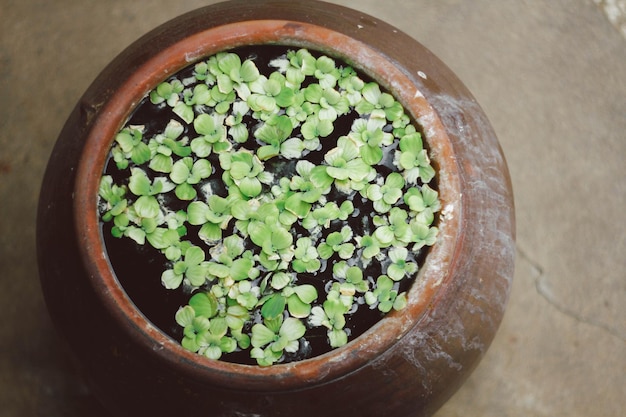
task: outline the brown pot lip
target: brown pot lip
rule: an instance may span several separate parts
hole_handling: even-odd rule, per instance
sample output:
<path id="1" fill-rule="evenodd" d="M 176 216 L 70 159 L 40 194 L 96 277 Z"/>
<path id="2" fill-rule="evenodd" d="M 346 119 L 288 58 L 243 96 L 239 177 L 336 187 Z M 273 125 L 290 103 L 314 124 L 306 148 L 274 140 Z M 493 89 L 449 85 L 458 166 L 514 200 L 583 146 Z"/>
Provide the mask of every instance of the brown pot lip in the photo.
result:
<path id="1" fill-rule="evenodd" d="M 357 370 L 383 354 L 408 332 L 417 325 L 450 279 L 449 270 L 456 256 L 461 220 L 461 181 L 449 137 L 436 112 L 403 68 L 398 67 L 380 52 L 369 47 L 361 40 L 328 28 L 298 21 L 277 19 L 273 20 L 247 20 L 210 27 L 186 37 L 150 57 L 123 82 L 102 108 L 88 134 L 77 171 L 74 193 L 75 222 L 82 259 L 95 291 L 114 318 L 143 347 L 147 355 L 152 353 L 179 370 L 202 380 L 250 390 L 273 391 L 298 388 L 324 383 Z M 390 91 L 421 126 L 438 172 L 440 198 L 447 215 L 441 218 L 439 241 L 431 249 L 409 293 L 409 304 L 406 309 L 389 314 L 364 334 L 342 347 L 320 356 L 297 362 L 261 367 L 210 360 L 187 350 L 149 322 L 128 297 L 118 281 L 106 257 L 97 214 L 98 184 L 113 138 L 143 97 L 160 82 L 174 73 L 200 59 L 237 46 L 260 44 L 267 42 L 296 47 L 308 47 L 341 59 L 365 72 Z"/>

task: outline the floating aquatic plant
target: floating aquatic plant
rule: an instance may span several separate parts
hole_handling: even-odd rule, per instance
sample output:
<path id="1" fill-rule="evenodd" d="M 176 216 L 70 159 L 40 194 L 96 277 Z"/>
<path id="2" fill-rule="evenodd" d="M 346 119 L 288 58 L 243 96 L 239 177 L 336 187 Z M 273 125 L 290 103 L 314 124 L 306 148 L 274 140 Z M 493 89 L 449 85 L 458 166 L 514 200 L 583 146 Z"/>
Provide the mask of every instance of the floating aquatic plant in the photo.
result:
<path id="1" fill-rule="evenodd" d="M 152 90 L 141 106 L 152 106 L 168 121 L 158 128 L 130 122 L 118 132 L 111 149 L 111 162 L 100 183 L 100 217 L 114 238 L 128 237 L 140 245 L 148 244 L 163 256 L 162 285 L 171 291 L 184 291 L 189 301 L 174 314 L 183 347 L 215 360 L 243 351 L 261 366 L 303 358 L 296 353 L 310 351 L 310 333 L 323 334 L 330 349 L 342 346 L 354 336 L 346 321 L 364 309 L 384 313 L 407 306 L 406 287 L 419 269 L 416 250 L 435 243 L 438 231 L 434 224 L 440 205 L 437 190 L 429 185 L 435 174 L 420 134 L 398 101 L 375 82 L 365 81 L 357 72 L 327 56 L 301 49 L 288 51 L 269 62 L 270 73 L 261 70 L 253 58 L 244 59 L 234 52 L 219 53 L 194 65 L 183 75 L 175 75 Z"/>

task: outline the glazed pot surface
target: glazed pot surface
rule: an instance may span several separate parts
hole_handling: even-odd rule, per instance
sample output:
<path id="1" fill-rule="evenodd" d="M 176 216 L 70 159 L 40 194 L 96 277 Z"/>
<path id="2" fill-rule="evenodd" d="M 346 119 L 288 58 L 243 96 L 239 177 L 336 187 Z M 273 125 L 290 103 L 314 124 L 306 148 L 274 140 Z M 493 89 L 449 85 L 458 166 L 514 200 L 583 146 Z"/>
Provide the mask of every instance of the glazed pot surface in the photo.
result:
<path id="1" fill-rule="evenodd" d="M 91 388 L 116 415 L 168 415 L 207 410 L 211 415 L 324 416 L 354 415 L 425 416 L 434 413 L 461 385 L 488 348 L 504 312 L 513 273 L 514 239 L 514 212 L 512 190 L 505 161 L 495 135 L 479 104 L 451 71 L 420 44 L 389 25 L 351 9 L 315 1 L 235 1 L 202 8 L 175 19 L 145 35 L 116 58 L 90 86 L 70 116 L 52 153 L 42 188 L 38 218 L 38 254 L 42 286 L 52 318 L 72 350 Z M 187 66 L 213 54 L 245 45 L 268 44 L 310 48 L 347 61 L 393 93 L 422 129 L 438 172 L 438 185 L 443 208 L 440 223 L 440 238 L 429 254 L 409 294 L 408 308 L 390 314 L 359 338 L 330 353 L 299 362 L 264 368 L 209 360 L 187 351 L 157 328 L 134 305 L 118 281 L 107 258 L 100 232 L 97 203 L 99 181 L 113 138 L 142 98 L 161 81 Z"/>

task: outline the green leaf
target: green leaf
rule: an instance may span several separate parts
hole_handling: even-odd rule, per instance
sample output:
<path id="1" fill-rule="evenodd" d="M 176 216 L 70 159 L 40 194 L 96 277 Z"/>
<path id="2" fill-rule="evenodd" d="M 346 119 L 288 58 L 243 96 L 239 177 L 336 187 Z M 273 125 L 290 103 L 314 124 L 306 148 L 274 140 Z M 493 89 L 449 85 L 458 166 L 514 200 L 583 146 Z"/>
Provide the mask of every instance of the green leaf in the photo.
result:
<path id="1" fill-rule="evenodd" d="M 282 272 L 277 272 L 272 276 L 271 281 L 271 287 L 277 290 L 280 290 L 287 286 L 291 282 L 292 278 L 288 273 Z"/>
<path id="2" fill-rule="evenodd" d="M 192 100 L 193 104 L 200 105 L 207 105 L 211 100 L 211 92 L 206 84 L 199 84 L 194 87 L 193 91 Z"/>
<path id="3" fill-rule="evenodd" d="M 322 259 L 329 259 L 334 253 L 334 252 L 333 248 L 329 245 L 325 243 L 321 243 L 317 248 L 319 255 Z"/>
<path id="4" fill-rule="evenodd" d="M 401 174 L 397 173 L 398 172 L 393 172 L 387 176 L 386 181 L 385 179 L 385 184 L 387 187 L 391 187 L 396 189 L 400 189 L 404 187 L 405 183 L 404 179 Z"/>
<path id="5" fill-rule="evenodd" d="M 282 316 L 284 310 L 286 305 L 286 298 L 279 294 L 274 294 L 262 305 L 261 312 L 262 316 L 266 319 L 275 319 Z"/>
<path id="6" fill-rule="evenodd" d="M 210 209 L 206 203 L 199 201 L 195 201 L 190 203 L 187 209 L 188 220 L 191 225 L 201 225 L 207 222 L 207 213 Z"/>
<path id="7" fill-rule="evenodd" d="M 254 62 L 250 60 L 247 60 L 243 62 L 239 71 L 241 77 L 244 82 L 249 83 L 256 80 L 260 75 L 259 71 Z"/>
<path id="8" fill-rule="evenodd" d="M 170 191 L 175 188 L 175 184 L 171 183 L 166 178 L 162 177 L 156 177 L 153 182 L 150 192 L 153 195 L 166 193 Z"/>
<path id="9" fill-rule="evenodd" d="M 230 353 L 234 352 L 237 348 L 237 342 L 235 339 L 228 337 L 223 337 L 220 342 L 219 347 L 223 353 Z"/>
<path id="10" fill-rule="evenodd" d="M 181 200 L 188 201 L 193 200 L 197 195 L 197 191 L 190 184 L 186 183 L 182 183 L 175 188 L 175 193 L 177 197 Z"/>
<path id="11" fill-rule="evenodd" d="M 333 178 L 340 180 L 346 180 L 350 177 L 350 172 L 345 168 L 340 168 L 332 166 L 328 166 L 326 169 L 326 173 Z"/>
<path id="12" fill-rule="evenodd" d="M 256 323 L 252 328 L 252 333 L 251 342 L 252 346 L 257 347 L 262 347 L 274 341 L 275 337 L 276 337 L 275 333 L 262 324 Z"/>
<path id="13" fill-rule="evenodd" d="M 120 146 L 123 152 L 127 153 L 131 152 L 134 146 L 134 142 L 133 137 L 131 134 L 128 130 L 124 130 L 122 131 L 116 135 L 116 141 Z"/>
<path id="14" fill-rule="evenodd" d="M 400 266 L 392 263 L 388 266 L 387 271 L 387 275 L 392 279 L 395 281 L 399 281 L 404 278 L 405 274 L 405 270 Z"/>
<path id="15" fill-rule="evenodd" d="M 416 132 L 405 136 L 401 138 L 399 143 L 399 147 L 402 153 L 407 153 L 412 155 L 413 160 L 423 149 L 423 145 L 420 133 Z"/>
<path id="16" fill-rule="evenodd" d="M 225 74 L 230 75 L 235 72 L 239 72 L 239 70 L 242 64 L 240 58 L 237 54 L 233 53 L 223 53 L 218 55 L 218 66 L 221 71 Z"/>
<path id="17" fill-rule="evenodd" d="M 304 139 L 309 140 L 319 137 L 320 135 L 318 131 L 318 125 L 319 119 L 316 117 L 310 117 L 301 127 L 301 132 Z"/>
<path id="18" fill-rule="evenodd" d="M 189 265 L 197 265 L 205 260 L 205 254 L 202 248 L 195 246 L 191 246 L 185 253 L 185 262 Z"/>
<path id="19" fill-rule="evenodd" d="M 179 247 L 175 246 L 171 246 L 166 248 L 165 253 L 166 258 L 171 261 L 175 261 L 179 260 L 182 255 L 182 252 Z"/>
<path id="20" fill-rule="evenodd" d="M 338 251 L 338 254 L 341 259 L 350 259 L 354 253 L 355 247 L 352 243 L 346 243 L 341 245 Z"/>
<path id="21" fill-rule="evenodd" d="M 205 135 L 212 135 L 215 131 L 215 123 L 214 119 L 211 115 L 207 114 L 201 114 L 193 121 L 194 128 L 198 134 Z"/>
<path id="22" fill-rule="evenodd" d="M 327 167 L 320 165 L 312 169 L 310 177 L 311 182 L 320 190 L 324 190 L 331 186 L 334 180 L 334 178 L 330 176 L 327 172 Z"/>
<path id="23" fill-rule="evenodd" d="M 220 93 L 227 94 L 233 91 L 234 84 L 232 79 L 226 74 L 218 74 L 217 77 L 217 85 Z"/>
<path id="24" fill-rule="evenodd" d="M 252 178 L 246 177 L 241 179 L 238 185 L 240 189 L 241 193 L 248 197 L 252 198 L 257 196 L 261 194 L 262 188 L 262 183 L 256 178 Z"/>
<path id="25" fill-rule="evenodd" d="M 207 273 L 207 267 L 203 264 L 198 265 L 190 265 L 185 273 L 185 277 L 189 280 L 190 284 L 195 287 L 199 287 L 203 285 L 206 281 Z"/>
<path id="26" fill-rule="evenodd" d="M 193 176 L 198 179 L 192 182 L 190 178 L 188 181 L 190 183 L 196 183 L 200 181 L 200 179 L 207 178 L 211 175 L 212 171 L 211 165 L 209 161 L 205 159 L 200 159 L 193 163 L 192 172 Z"/>
<path id="27" fill-rule="evenodd" d="M 235 160 L 231 163 L 229 173 L 233 179 L 238 180 L 245 178 L 251 171 L 251 165 L 243 161 Z"/>
<path id="28" fill-rule="evenodd" d="M 408 250 L 403 247 L 400 247 L 396 248 L 390 249 L 388 255 L 392 262 L 397 263 L 401 261 L 404 261 L 408 255 Z"/>
<path id="29" fill-rule="evenodd" d="M 139 142 L 133 149 L 131 153 L 131 159 L 135 164 L 140 165 L 145 163 L 150 160 L 151 152 L 147 144 L 143 142 Z"/>
<path id="30" fill-rule="evenodd" d="M 173 166 L 170 175 L 170 177 L 174 183 L 178 184 L 182 184 L 187 181 L 191 173 L 192 166 L 192 162 L 193 162 L 191 158 L 187 157 L 177 161 Z"/>
<path id="31" fill-rule="evenodd" d="M 209 262 L 208 267 L 208 273 L 217 277 L 222 278 L 228 277 L 230 273 L 230 269 L 228 266 L 221 264 L 213 262 Z"/>
<path id="32" fill-rule="evenodd" d="M 168 289 L 174 289 L 178 288 L 181 284 L 183 279 L 183 274 L 175 274 L 173 270 L 170 269 L 163 272 L 161 277 L 161 281 L 163 286 Z"/>
<path id="33" fill-rule="evenodd" d="M 344 238 L 340 232 L 333 232 L 328 235 L 328 236 L 326 240 L 327 244 L 328 244 L 332 246 L 338 245 L 342 243 Z"/>
<path id="34" fill-rule="evenodd" d="M 286 337 L 290 341 L 297 340 L 305 335 L 306 329 L 305 325 L 299 320 L 297 318 L 289 317 L 284 320 L 284 321 L 280 329 L 279 334 Z"/>
<path id="35" fill-rule="evenodd" d="M 271 238 L 272 245 L 274 249 L 280 250 L 284 249 L 290 246 L 293 242 L 293 238 L 292 234 L 288 231 L 280 227 L 272 231 Z"/>
<path id="36" fill-rule="evenodd" d="M 206 292 L 200 292 L 192 296 L 189 301 L 189 306 L 191 306 L 195 312 L 196 316 L 202 316 L 208 318 L 212 318 L 217 314 L 218 310 L 218 302 L 214 295 L 210 293 Z"/>
<path id="37" fill-rule="evenodd" d="M 346 169 L 349 173 L 350 179 L 357 181 L 361 181 L 365 180 L 370 173 L 371 167 L 364 162 L 361 158 L 348 161 L 346 165 Z"/>
<path id="38" fill-rule="evenodd" d="M 360 154 L 364 162 L 368 165 L 376 165 L 382 160 L 383 156 L 383 152 L 382 148 L 378 147 L 373 147 L 365 145 L 360 148 Z"/>
<path id="39" fill-rule="evenodd" d="M 152 234 L 156 229 L 158 225 L 156 219 L 152 218 L 145 218 L 141 219 L 141 227 L 146 233 L 147 234 Z"/>
<path id="40" fill-rule="evenodd" d="M 194 113 L 192 107 L 188 105 L 181 101 L 179 101 L 174 107 L 172 111 L 188 124 L 190 124 L 194 119 Z"/>
<path id="41" fill-rule="evenodd" d="M 309 319 L 309 323 L 313 326 L 317 327 L 324 326 L 330 329 L 332 326 L 330 323 L 325 311 L 322 307 L 318 306 L 312 307 Z"/>
<path id="42" fill-rule="evenodd" d="M 363 88 L 361 92 L 364 99 L 373 104 L 378 104 L 379 100 L 381 96 L 381 92 L 378 84 L 372 82 L 366 84 Z"/>
<path id="43" fill-rule="evenodd" d="M 304 145 L 301 139 L 297 138 L 290 138 L 283 142 L 280 147 L 280 153 L 284 158 L 291 159 L 300 158 L 304 149 Z"/>
<path id="44" fill-rule="evenodd" d="M 378 184 L 370 184 L 366 189 L 366 195 L 368 199 L 372 201 L 376 201 L 381 200 L 383 196 L 381 188 Z"/>
<path id="45" fill-rule="evenodd" d="M 140 196 L 136 201 L 133 206 L 134 209 L 138 216 L 144 218 L 154 218 L 159 215 L 160 211 L 160 206 L 158 202 L 155 197 L 151 196 Z"/>
<path id="46" fill-rule="evenodd" d="M 231 266 L 230 271 L 230 275 L 235 281 L 239 281 L 250 277 L 248 275 L 253 266 L 253 260 L 245 258 L 240 258 L 235 260 Z"/>
<path id="47" fill-rule="evenodd" d="M 247 140 L 249 135 L 247 127 L 243 124 L 239 124 L 232 126 L 229 130 L 229 134 L 232 136 L 234 141 L 238 143 L 245 143 Z"/>
<path id="48" fill-rule="evenodd" d="M 248 232 L 253 243 L 258 246 L 262 247 L 267 238 L 271 233 L 270 229 L 265 223 L 258 221 L 254 221 L 249 224 L 248 228 Z"/>
<path id="49" fill-rule="evenodd" d="M 129 227 L 124 231 L 123 235 L 124 235 L 130 238 L 136 242 L 137 244 L 141 245 L 145 244 L 145 235 L 146 237 L 145 231 L 139 228 L 135 227 Z"/>
<path id="50" fill-rule="evenodd" d="M 208 242 L 216 242 L 222 239 L 222 230 L 220 226 L 216 224 L 208 222 L 203 225 L 198 233 L 198 235 L 203 241 Z"/>
<path id="51" fill-rule="evenodd" d="M 397 296 L 393 303 L 393 309 L 396 310 L 402 310 L 406 308 L 406 307 L 409 303 L 406 297 L 406 292 L 402 292 Z"/>
<path id="52" fill-rule="evenodd" d="M 393 282 L 389 277 L 385 275 L 382 275 L 378 277 L 377 282 L 377 290 L 382 291 L 390 291 L 392 288 L 394 283 Z"/>
<path id="53" fill-rule="evenodd" d="M 257 155 L 260 160 L 265 161 L 274 157 L 278 156 L 280 152 L 280 148 L 274 145 L 265 145 L 260 147 L 259 147 L 257 151 Z"/>
<path id="54" fill-rule="evenodd" d="M 340 347 L 346 344 L 347 344 L 347 333 L 343 330 L 335 329 L 331 329 L 333 330 L 329 330 L 328 334 L 330 346 L 334 348 Z"/>
<path id="55" fill-rule="evenodd" d="M 358 267 L 355 266 L 348 268 L 346 272 L 346 280 L 349 282 L 355 283 L 360 282 L 363 278 L 363 271 Z"/>
<path id="56" fill-rule="evenodd" d="M 305 318 L 309 316 L 311 311 L 311 305 L 303 302 L 297 295 L 293 294 L 293 295 L 287 298 L 287 305 L 289 313 L 294 317 L 299 318 Z"/>
<path id="57" fill-rule="evenodd" d="M 433 211 L 437 211 L 439 209 L 438 198 L 438 192 L 434 190 L 426 184 L 424 184 L 421 189 L 421 193 L 424 201 L 427 206 L 433 208 Z"/>
<path id="58" fill-rule="evenodd" d="M 221 197 L 217 195 L 212 195 L 208 197 L 208 203 L 212 211 L 216 213 L 226 213 L 229 207 L 229 200 Z"/>
<path id="59" fill-rule="evenodd" d="M 318 295 L 316 288 L 312 285 L 308 284 L 303 284 L 305 285 L 300 285 L 294 288 L 295 292 L 300 300 L 307 304 L 311 303 L 317 299 Z"/>
<path id="60" fill-rule="evenodd" d="M 376 229 L 374 233 L 374 237 L 379 241 L 381 245 L 386 246 L 390 245 L 393 241 L 395 237 L 393 230 L 388 226 L 381 226 Z"/>
<path id="61" fill-rule="evenodd" d="M 149 168 L 157 172 L 166 173 L 170 173 L 172 169 L 173 165 L 173 161 L 171 157 L 161 154 L 156 154 L 150 161 Z"/>
<path id="62" fill-rule="evenodd" d="M 191 325 L 196 314 L 195 309 L 190 306 L 185 306 L 178 309 L 176 313 L 175 318 L 176 322 L 182 327 L 186 327 Z"/>
<path id="63" fill-rule="evenodd" d="M 304 218 L 309 212 L 311 208 L 311 203 L 306 202 L 302 200 L 302 194 L 297 193 L 290 196 L 285 202 L 285 209 L 288 210 L 300 218 Z"/>

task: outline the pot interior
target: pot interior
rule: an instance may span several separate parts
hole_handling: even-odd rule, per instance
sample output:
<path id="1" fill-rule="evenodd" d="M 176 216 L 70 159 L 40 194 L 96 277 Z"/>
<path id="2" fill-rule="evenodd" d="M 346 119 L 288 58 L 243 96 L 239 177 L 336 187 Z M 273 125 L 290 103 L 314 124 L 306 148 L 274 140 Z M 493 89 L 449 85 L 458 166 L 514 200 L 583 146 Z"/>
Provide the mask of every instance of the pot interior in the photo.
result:
<path id="1" fill-rule="evenodd" d="M 402 105 L 420 131 L 438 174 L 435 180 L 442 206 L 448 213 L 460 204 L 455 163 L 450 156 L 449 139 L 437 115 L 420 90 L 414 78 L 407 76 L 406 71 L 395 66 L 386 56 L 354 38 L 319 26 L 299 22 L 262 20 L 217 26 L 195 34 L 169 46 L 147 59 L 117 87 L 92 127 L 77 178 L 76 197 L 77 230 L 84 231 L 82 248 L 94 285 L 111 311 L 129 331 L 152 352 L 203 377 L 220 379 L 227 375 L 239 375 L 248 388 L 271 389 L 272 384 L 296 386 L 295 375 L 306 376 L 307 383 L 321 382 L 356 369 L 393 346 L 406 332 L 417 324 L 446 277 L 445 271 L 454 251 L 458 216 L 450 216 L 437 222 L 440 232 L 439 241 L 430 249 L 419 254 L 424 263 L 408 289 L 408 304 L 405 309 L 392 312 L 361 331 L 361 335 L 344 346 L 305 360 L 273 365 L 267 368 L 207 359 L 181 348 L 171 322 L 163 321 L 145 310 L 152 309 L 135 296 L 146 289 L 137 287 L 138 291 L 121 277 L 142 274 L 141 268 L 136 269 L 122 258 L 108 260 L 109 240 L 101 227 L 97 209 L 99 180 L 110 161 L 109 152 L 117 134 L 128 121 L 141 116 L 139 112 L 150 91 L 173 75 L 219 52 L 236 50 L 250 53 L 255 47 L 266 48 L 306 48 L 346 63 L 390 92 Z M 172 296 L 170 302 L 175 306 L 185 300 Z M 129 248 L 121 247 L 120 252 L 126 252 Z M 267 386 L 268 376 L 273 381 Z"/>

